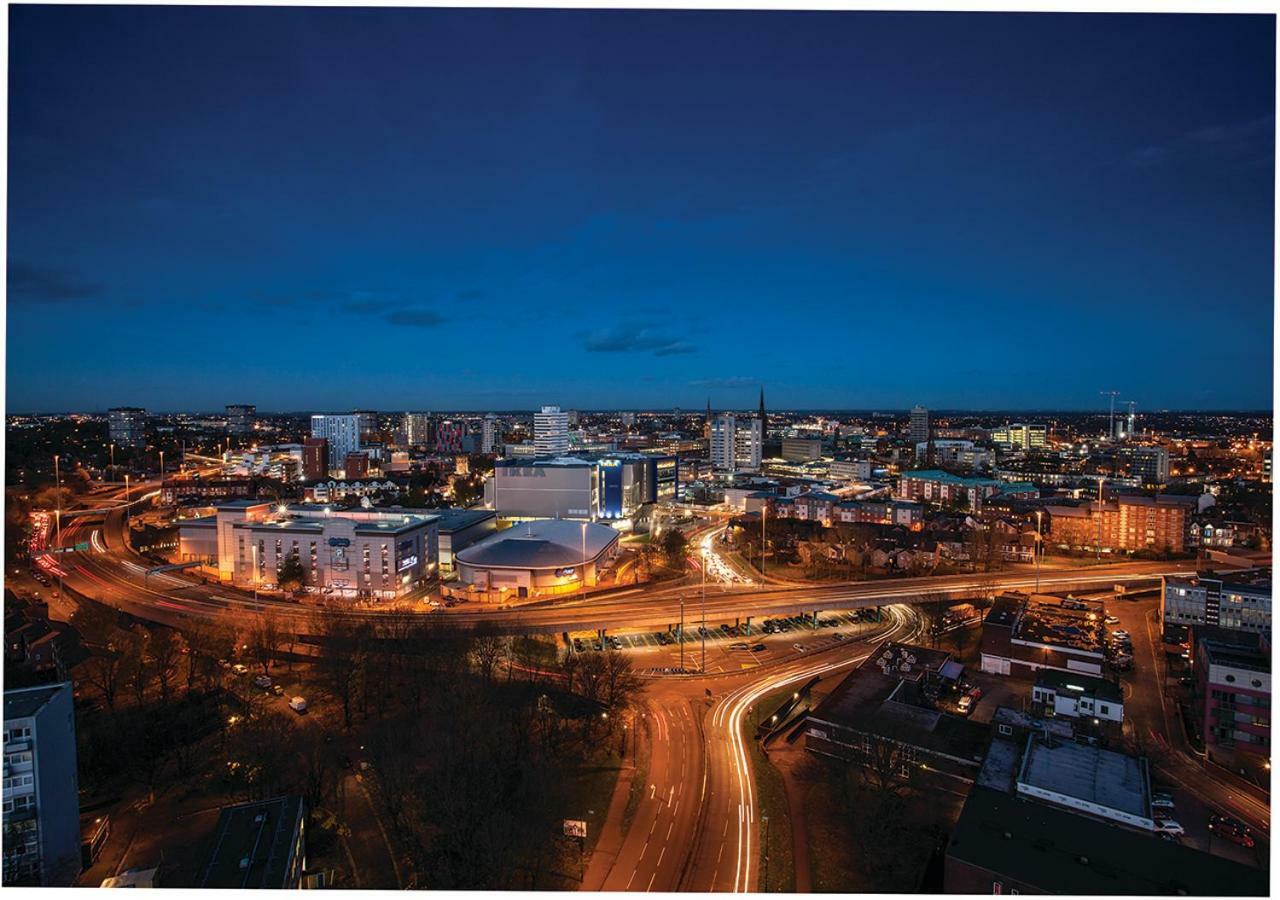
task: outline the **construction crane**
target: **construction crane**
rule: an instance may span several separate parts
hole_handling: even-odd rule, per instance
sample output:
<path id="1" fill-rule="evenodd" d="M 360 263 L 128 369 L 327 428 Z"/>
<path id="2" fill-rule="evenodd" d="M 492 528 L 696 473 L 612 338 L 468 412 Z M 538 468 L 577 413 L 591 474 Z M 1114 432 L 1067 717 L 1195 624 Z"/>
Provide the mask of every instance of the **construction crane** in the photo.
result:
<path id="1" fill-rule="evenodd" d="M 1108 435 L 1109 440 L 1113 440 L 1115 435 L 1114 428 L 1114 417 L 1115 399 L 1121 392 L 1112 390 L 1113 391 L 1100 391 L 1099 394 L 1110 397 L 1110 409 Z"/>

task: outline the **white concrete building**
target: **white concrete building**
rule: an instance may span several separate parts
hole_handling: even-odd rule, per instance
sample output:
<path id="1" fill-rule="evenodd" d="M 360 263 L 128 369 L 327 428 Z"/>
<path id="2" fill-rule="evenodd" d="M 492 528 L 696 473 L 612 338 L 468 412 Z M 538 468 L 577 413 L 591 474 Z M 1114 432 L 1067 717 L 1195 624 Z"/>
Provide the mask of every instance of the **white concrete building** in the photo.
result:
<path id="1" fill-rule="evenodd" d="M 256 501 L 235 501 L 217 505 L 215 515 L 183 522 L 179 528 L 179 556 L 182 561 L 197 560 L 217 566 L 221 579 L 246 588 L 276 589 L 278 571 L 288 558 L 296 556 L 303 568 L 305 591 L 391 599 L 423 585 L 436 576 L 438 567 L 438 517 L 421 511 L 365 509 L 337 510 L 300 505 L 286 506 Z"/>
<path id="2" fill-rule="evenodd" d="M 330 468 L 338 468 L 345 460 L 348 454 L 356 452 L 360 449 L 360 414 L 334 415 L 318 415 L 311 416 L 311 436 L 315 438 L 324 438 L 328 441 Z"/>
<path id="3" fill-rule="evenodd" d="M 534 414 L 534 444 L 538 455 L 558 456 L 566 454 L 569 448 L 568 428 L 569 422 L 568 413 L 564 412 L 557 406 L 543 406 L 540 412 Z"/>
<path id="4" fill-rule="evenodd" d="M 497 417 L 493 414 L 488 414 L 483 418 L 482 431 L 481 452 L 485 454 L 492 454 L 496 452 L 498 440 L 498 424 Z"/>
<path id="5" fill-rule="evenodd" d="M 756 471 L 760 469 L 763 452 L 764 422 L 759 416 L 741 416 L 728 411 L 715 417 L 712 422 L 710 442 L 711 461 L 714 468 L 728 472 L 743 471 Z"/>

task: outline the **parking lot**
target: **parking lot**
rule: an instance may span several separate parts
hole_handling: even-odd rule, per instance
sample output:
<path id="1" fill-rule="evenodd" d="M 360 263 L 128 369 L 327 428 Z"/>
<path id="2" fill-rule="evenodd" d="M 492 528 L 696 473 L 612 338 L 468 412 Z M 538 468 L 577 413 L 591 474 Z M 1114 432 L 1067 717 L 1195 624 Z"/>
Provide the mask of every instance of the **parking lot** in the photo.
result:
<path id="1" fill-rule="evenodd" d="M 738 670 L 797 653 L 813 652 L 843 641 L 858 638 L 878 625 L 875 609 L 850 612 L 822 612 L 815 625 L 811 614 L 763 619 L 750 625 L 710 624 L 706 625 L 707 671 L 712 673 Z M 588 653 L 610 649 L 637 653 L 637 666 L 654 674 L 662 674 L 678 671 L 681 641 L 676 629 L 669 632 L 648 632 L 608 634 L 602 643 L 595 632 L 574 632 L 567 635 L 569 652 Z M 686 621 L 683 637 L 685 670 L 696 669 L 701 665 L 700 655 L 704 639 L 699 621 Z"/>

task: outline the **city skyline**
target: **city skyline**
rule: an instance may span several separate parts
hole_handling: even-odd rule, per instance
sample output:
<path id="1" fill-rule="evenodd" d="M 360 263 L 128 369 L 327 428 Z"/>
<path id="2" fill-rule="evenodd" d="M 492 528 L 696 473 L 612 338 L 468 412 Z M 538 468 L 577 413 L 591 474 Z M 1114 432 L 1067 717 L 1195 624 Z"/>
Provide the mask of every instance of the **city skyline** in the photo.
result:
<path id="1" fill-rule="evenodd" d="M 264 410 L 380 408 L 533 409 L 546 402 L 582 409 L 750 407 L 762 382 L 772 409 L 1098 409 L 1098 390 L 1118 386 L 1143 409 L 1263 409 L 1272 406 L 1273 20 L 1260 16 L 964 15 L 696 12 L 18 7 L 12 11 L 8 407 L 26 413 L 108 408 L 215 409 L 247 397 Z M 61 353 L 52 378 L 44 356 Z"/>

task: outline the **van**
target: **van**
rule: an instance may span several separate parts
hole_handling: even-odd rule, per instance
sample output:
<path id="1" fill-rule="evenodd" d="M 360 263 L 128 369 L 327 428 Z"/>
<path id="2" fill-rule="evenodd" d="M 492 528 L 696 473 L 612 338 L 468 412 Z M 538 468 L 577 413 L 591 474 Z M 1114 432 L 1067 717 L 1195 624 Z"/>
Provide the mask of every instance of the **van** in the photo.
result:
<path id="1" fill-rule="evenodd" d="M 289 707 L 299 714 L 304 713 L 307 709 L 307 703 L 306 699 L 300 696 L 295 696 L 289 700 Z"/>

